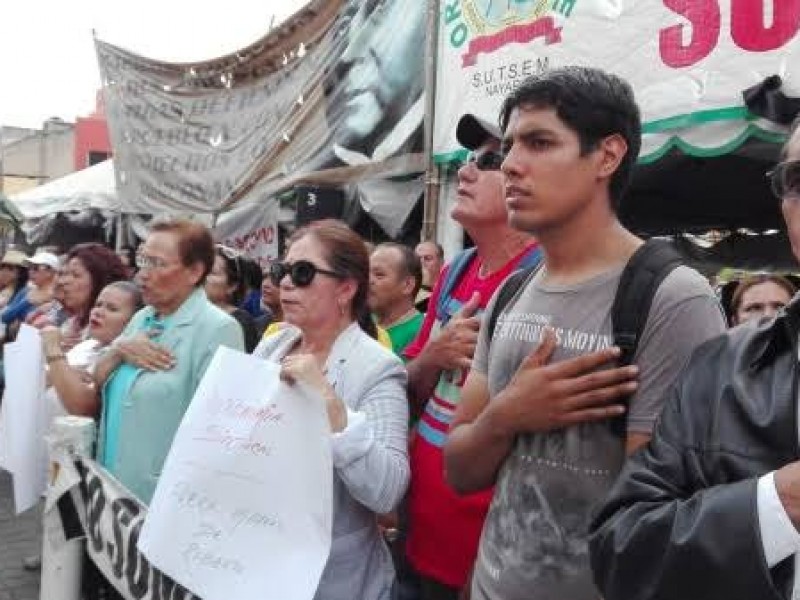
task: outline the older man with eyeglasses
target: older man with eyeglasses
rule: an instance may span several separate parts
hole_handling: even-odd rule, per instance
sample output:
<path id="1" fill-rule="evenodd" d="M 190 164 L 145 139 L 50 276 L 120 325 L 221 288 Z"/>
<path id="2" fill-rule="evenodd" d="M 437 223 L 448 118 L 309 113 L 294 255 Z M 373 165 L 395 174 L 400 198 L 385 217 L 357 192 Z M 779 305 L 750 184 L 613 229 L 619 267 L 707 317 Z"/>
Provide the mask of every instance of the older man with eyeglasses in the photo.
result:
<path id="1" fill-rule="evenodd" d="M 649 446 L 629 460 L 592 526 L 591 549 L 595 578 L 605 600 L 635 600 L 655 598 L 662 600 L 760 600 L 800 597 L 800 463 L 798 419 L 798 340 L 800 336 L 800 301 L 797 297 L 774 318 L 753 327 L 738 327 L 699 348 L 669 396 Z M 773 191 L 779 197 L 794 255 L 800 260 L 800 123 L 796 121 L 778 167 L 770 174 Z"/>

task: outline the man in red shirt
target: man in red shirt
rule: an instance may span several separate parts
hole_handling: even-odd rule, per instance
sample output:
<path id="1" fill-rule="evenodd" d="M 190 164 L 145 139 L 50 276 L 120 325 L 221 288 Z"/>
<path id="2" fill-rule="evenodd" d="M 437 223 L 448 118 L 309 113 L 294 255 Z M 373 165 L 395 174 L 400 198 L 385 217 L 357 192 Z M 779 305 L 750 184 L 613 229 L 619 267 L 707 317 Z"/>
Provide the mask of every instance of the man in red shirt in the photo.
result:
<path id="1" fill-rule="evenodd" d="M 500 283 L 537 249 L 532 236 L 509 227 L 504 197 L 504 184 L 501 172 L 500 133 L 498 128 L 471 115 L 464 115 L 458 123 L 457 135 L 459 142 L 471 152 L 469 161 L 458 171 L 457 201 L 450 215 L 463 227 L 475 244 L 475 253 L 464 265 L 450 290 L 444 289 L 449 270 L 457 261 L 444 268 L 433 290 L 425 320 L 418 336 L 406 349 L 409 378 L 409 397 L 413 412 L 423 411 L 415 431 L 411 448 L 411 480 L 408 499 L 408 532 L 406 542 L 407 559 L 419 580 L 419 600 L 456 600 L 467 582 L 475 559 L 482 526 L 492 495 L 490 490 L 467 496 L 458 496 L 445 482 L 442 451 L 452 417 L 460 399 L 460 391 L 469 369 L 477 338 L 481 313 Z"/>

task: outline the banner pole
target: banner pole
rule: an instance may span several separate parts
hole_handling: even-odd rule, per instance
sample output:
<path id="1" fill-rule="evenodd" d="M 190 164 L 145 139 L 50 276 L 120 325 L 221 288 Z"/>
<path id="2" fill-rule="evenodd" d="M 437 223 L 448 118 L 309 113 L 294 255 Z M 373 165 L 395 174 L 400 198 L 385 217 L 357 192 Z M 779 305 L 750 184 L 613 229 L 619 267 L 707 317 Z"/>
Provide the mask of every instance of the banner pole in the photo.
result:
<path id="1" fill-rule="evenodd" d="M 78 493 L 75 489 L 65 490 L 60 488 L 59 476 L 65 469 L 69 469 L 72 455 L 90 456 L 94 438 L 95 427 L 92 419 L 85 417 L 68 416 L 56 418 L 47 440 L 50 459 L 50 466 L 48 496 L 42 518 L 43 524 L 40 590 L 40 600 L 81 600 L 81 588 L 85 549 L 85 538 L 81 535 L 74 537 L 76 528 L 80 529 L 80 522 L 67 523 L 68 518 L 58 507 L 59 500 L 66 495 Z M 80 518 L 75 513 L 72 520 Z"/>
<path id="2" fill-rule="evenodd" d="M 433 139 L 436 92 L 436 79 L 438 48 L 438 10 L 439 0 L 427 0 L 426 38 L 425 107 L 424 127 L 426 164 L 425 177 L 425 189 L 423 209 L 423 219 L 421 235 L 422 240 L 435 240 L 436 236 L 439 206 L 440 186 L 439 168 L 433 157 Z"/>

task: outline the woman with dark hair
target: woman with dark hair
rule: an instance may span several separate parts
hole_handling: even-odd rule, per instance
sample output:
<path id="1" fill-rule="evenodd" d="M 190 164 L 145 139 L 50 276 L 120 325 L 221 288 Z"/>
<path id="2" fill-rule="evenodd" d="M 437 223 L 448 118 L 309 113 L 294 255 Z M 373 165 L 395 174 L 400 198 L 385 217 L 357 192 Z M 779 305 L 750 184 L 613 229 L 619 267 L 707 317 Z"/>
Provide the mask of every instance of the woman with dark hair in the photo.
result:
<path id="1" fill-rule="evenodd" d="M 731 325 L 737 325 L 764 317 L 774 317 L 778 311 L 790 302 L 796 291 L 792 283 L 786 278 L 776 274 L 756 274 L 744 278 L 738 284 L 733 292 L 731 303 Z"/>
<path id="2" fill-rule="evenodd" d="M 261 317 L 264 311 L 261 305 L 261 287 L 263 276 L 260 265 L 254 260 L 247 257 L 240 253 L 239 263 L 240 273 L 240 278 L 243 282 L 244 288 L 239 306 L 250 314 L 254 318 Z"/>
<path id="3" fill-rule="evenodd" d="M 330 428 L 334 471 L 333 539 L 330 555 L 315 597 L 319 600 L 378 600 L 388 599 L 394 578 L 392 560 L 377 524 L 377 516 L 392 511 L 403 497 L 408 481 L 406 373 L 401 360 L 375 340 L 376 329 L 367 306 L 369 256 L 362 240 L 342 222 L 324 219 L 301 229 L 292 236 L 284 261 L 271 264 L 270 276 L 279 287 L 284 322 L 276 333 L 264 339 L 253 354 L 280 364 L 282 376 L 291 383 L 302 383 L 319 393 L 325 401 Z"/>
<path id="4" fill-rule="evenodd" d="M 75 246 L 67 253 L 64 270 L 60 277 L 60 282 L 63 306 L 69 316 L 62 329 L 65 347 L 70 348 L 85 338 L 91 310 L 95 303 L 100 292 L 110 283 L 126 279 L 126 273 L 118 256 L 104 245 L 97 243 L 84 243 Z"/>
<path id="5" fill-rule="evenodd" d="M 102 390 L 102 403 L 97 446 L 98 460 L 125 486 L 145 504 L 149 504 L 177 428 L 213 355 L 220 345 L 243 350 L 242 330 L 234 319 L 208 301 L 204 289 L 205 279 L 213 267 L 215 252 L 210 231 L 200 223 L 184 220 L 155 223 L 137 256 L 138 275 L 145 307 L 136 313 L 120 337 L 98 363 L 95 377 Z"/>
<path id="6" fill-rule="evenodd" d="M 268 275 L 262 279 L 260 304 L 263 311 L 262 316 L 256 319 L 256 325 L 260 336 L 274 323 L 278 323 L 283 321 L 283 316 L 280 301 L 280 293 L 279 286 L 274 283 Z"/>
<path id="7" fill-rule="evenodd" d="M 239 251 L 217 244 L 216 247 L 214 265 L 206 280 L 205 287 L 206 295 L 210 301 L 233 317 L 241 326 L 244 338 L 245 349 L 248 353 L 254 351 L 259 339 L 258 332 L 253 318 L 249 312 L 239 307 L 244 297 L 246 290 L 246 283 L 244 279 L 243 257 Z"/>

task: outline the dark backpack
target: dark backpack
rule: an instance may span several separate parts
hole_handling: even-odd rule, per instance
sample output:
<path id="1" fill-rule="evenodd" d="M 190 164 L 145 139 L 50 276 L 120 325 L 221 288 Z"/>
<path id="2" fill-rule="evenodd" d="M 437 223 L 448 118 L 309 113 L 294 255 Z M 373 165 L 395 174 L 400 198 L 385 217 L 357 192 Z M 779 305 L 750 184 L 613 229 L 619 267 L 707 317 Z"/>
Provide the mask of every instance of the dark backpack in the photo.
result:
<path id="1" fill-rule="evenodd" d="M 652 239 L 645 242 L 631 257 L 622 272 L 612 308 L 612 321 L 614 344 L 620 348 L 621 354 L 618 362 L 621 367 L 631 364 L 647 321 L 654 296 L 665 277 L 682 263 L 681 255 L 666 241 Z M 538 266 L 515 271 L 502 285 L 488 320 L 488 334 L 490 341 L 493 337 L 498 316 Z M 612 426 L 621 436 L 625 434 L 625 415 L 612 421 Z"/>

